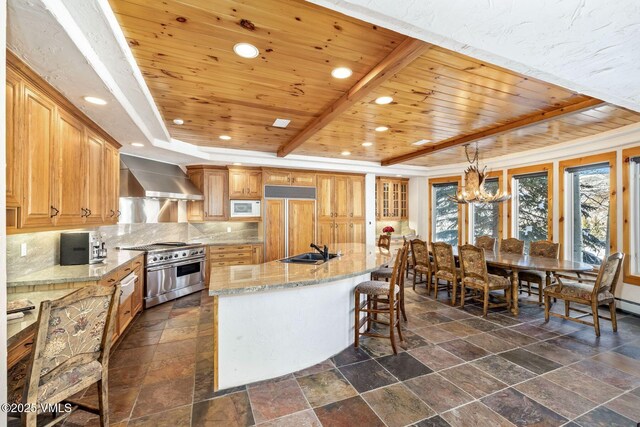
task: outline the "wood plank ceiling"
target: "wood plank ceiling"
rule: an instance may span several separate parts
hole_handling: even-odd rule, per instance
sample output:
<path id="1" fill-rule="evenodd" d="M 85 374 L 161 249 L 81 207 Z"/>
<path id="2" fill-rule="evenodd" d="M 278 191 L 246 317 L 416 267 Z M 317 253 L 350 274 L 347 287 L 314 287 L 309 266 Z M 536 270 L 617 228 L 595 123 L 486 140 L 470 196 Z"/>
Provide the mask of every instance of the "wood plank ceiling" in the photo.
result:
<path id="1" fill-rule="evenodd" d="M 294 146 L 294 154 L 339 157 L 343 151 L 349 151 L 351 159 L 420 165 L 451 164 L 465 161 L 464 148 L 454 143 L 443 150 L 406 159 L 398 157 L 449 141 L 476 139 L 476 134 L 489 135 L 491 130 L 518 121 L 527 121 L 528 127 L 515 129 L 478 140 L 485 158 L 547 146 L 639 122 L 640 114 L 614 106 L 601 104 L 586 96 L 428 44 L 415 60 L 411 58 L 374 83 L 365 93 L 355 96 L 365 76 L 369 76 L 407 40 L 405 36 L 300 0 L 262 0 L 256 3 L 233 0 L 109 0 L 172 137 L 198 145 L 287 153 Z M 256 59 L 244 59 L 233 53 L 233 45 L 246 41 L 258 47 L 260 54 Z M 548 119 L 543 116 L 585 102 L 592 102 L 590 108 Z M 349 67 L 354 75 L 344 80 L 331 78 L 331 70 L 337 67 Z M 276 117 L 292 120 L 286 130 L 271 126 Z M 393 103 L 379 106 L 373 101 L 380 96 L 393 96 Z M 431 141 L 419 148 L 412 143 L 423 139 Z M 180 126 L 173 124 L 174 117 L 186 122 Z M 378 126 L 389 127 L 386 132 L 375 132 Z M 232 140 L 220 140 L 219 135 L 230 135 Z"/>

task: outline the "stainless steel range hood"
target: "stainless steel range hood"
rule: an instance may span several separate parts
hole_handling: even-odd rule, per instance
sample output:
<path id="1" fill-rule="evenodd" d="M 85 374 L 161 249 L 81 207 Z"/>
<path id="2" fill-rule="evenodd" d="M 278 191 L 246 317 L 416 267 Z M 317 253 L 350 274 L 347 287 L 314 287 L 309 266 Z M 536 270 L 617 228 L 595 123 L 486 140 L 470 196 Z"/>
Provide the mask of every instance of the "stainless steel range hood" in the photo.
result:
<path id="1" fill-rule="evenodd" d="M 203 195 L 188 178 L 179 166 L 122 154 L 120 158 L 120 197 L 152 198 L 186 200 L 204 200 Z"/>

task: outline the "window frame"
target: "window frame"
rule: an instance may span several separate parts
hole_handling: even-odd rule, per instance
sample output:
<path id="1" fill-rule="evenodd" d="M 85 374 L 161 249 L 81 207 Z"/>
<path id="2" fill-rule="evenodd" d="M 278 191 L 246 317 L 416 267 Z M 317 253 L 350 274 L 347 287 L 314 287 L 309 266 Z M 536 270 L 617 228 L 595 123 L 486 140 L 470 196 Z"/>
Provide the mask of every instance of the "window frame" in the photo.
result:
<path id="1" fill-rule="evenodd" d="M 467 233 L 467 241 L 475 245 L 474 232 L 474 226 L 475 224 L 473 218 L 475 206 L 471 205 L 467 205 L 465 223 Z M 498 190 L 501 194 L 504 190 L 504 178 L 503 170 L 487 172 L 484 179 L 498 179 Z M 497 241 L 499 242 L 503 237 L 503 220 L 504 210 L 503 203 L 499 203 L 498 216 L 498 232 Z"/>
<path id="2" fill-rule="evenodd" d="M 632 179 L 630 158 L 636 157 L 640 157 L 640 146 L 629 148 L 622 150 L 622 164 L 623 186 L 622 190 L 623 198 L 623 250 L 626 255 L 624 265 L 624 282 L 640 286 L 640 272 L 632 273 L 631 268 L 631 262 L 634 256 L 640 257 L 640 253 L 632 253 L 632 243 L 635 243 L 631 233 L 640 227 L 640 215 L 636 214 L 634 218 L 632 202 L 634 201 L 631 194 L 632 187 L 631 180 Z"/>
<path id="3" fill-rule="evenodd" d="M 559 215 L 559 242 L 561 246 L 560 259 L 570 259 L 567 250 L 568 245 L 565 244 L 567 222 L 565 220 L 565 201 L 566 199 L 565 188 L 567 180 L 566 170 L 570 168 L 602 163 L 608 163 L 610 168 L 609 185 L 609 204 L 610 208 L 609 217 L 609 235 L 610 242 L 609 253 L 615 253 L 617 249 L 617 162 L 616 151 L 565 160 L 559 162 Z"/>
<path id="4" fill-rule="evenodd" d="M 434 227 L 433 226 L 433 189 L 434 185 L 443 184 L 456 184 L 459 190 L 462 186 L 462 176 L 447 176 L 449 177 L 429 178 L 429 226 L 428 241 L 430 244 L 433 240 Z M 458 203 L 458 245 L 464 245 L 464 239 L 463 241 L 464 234 L 462 230 L 463 218 L 462 205 Z"/>
<path id="5" fill-rule="evenodd" d="M 542 173 L 546 173 L 548 186 L 547 191 L 547 236 L 548 240 L 553 241 L 553 167 L 553 163 L 545 163 L 530 166 L 508 169 L 507 172 L 507 186 L 509 194 L 513 195 L 514 185 L 514 177 L 516 176 L 537 174 Z M 514 210 L 516 207 L 513 196 L 508 202 L 507 214 L 508 232 L 508 237 L 516 237 L 515 234 L 516 227 L 514 223 L 516 216 Z"/>

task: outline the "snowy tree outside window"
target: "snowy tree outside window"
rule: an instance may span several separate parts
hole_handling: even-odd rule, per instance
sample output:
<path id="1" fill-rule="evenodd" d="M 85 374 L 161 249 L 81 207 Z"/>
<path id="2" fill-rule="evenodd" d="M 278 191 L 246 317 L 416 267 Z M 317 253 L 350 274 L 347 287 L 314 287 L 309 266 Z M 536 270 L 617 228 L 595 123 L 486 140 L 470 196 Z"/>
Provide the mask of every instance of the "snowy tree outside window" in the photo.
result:
<path id="1" fill-rule="evenodd" d="M 525 253 L 528 253 L 529 245 L 531 241 L 548 240 L 548 177 L 546 172 L 540 173 L 513 176 L 513 197 L 515 232 L 515 237 L 525 241 Z"/>
<path id="2" fill-rule="evenodd" d="M 499 211 L 502 207 L 502 204 L 498 203 L 490 203 L 488 204 L 474 204 L 470 206 L 473 213 L 473 241 L 475 241 L 478 237 L 487 235 L 498 239 L 499 215 Z M 493 194 L 497 194 L 499 187 L 499 183 L 497 178 L 493 178 L 484 180 L 484 186 L 488 193 Z"/>
<path id="3" fill-rule="evenodd" d="M 446 183 L 444 184 L 435 184 L 432 188 L 432 199 L 433 203 L 432 210 L 432 240 L 438 242 L 445 242 L 452 245 L 458 245 L 458 211 L 459 207 L 457 202 L 449 200 L 449 196 L 455 197 L 457 193 L 457 183 Z"/>

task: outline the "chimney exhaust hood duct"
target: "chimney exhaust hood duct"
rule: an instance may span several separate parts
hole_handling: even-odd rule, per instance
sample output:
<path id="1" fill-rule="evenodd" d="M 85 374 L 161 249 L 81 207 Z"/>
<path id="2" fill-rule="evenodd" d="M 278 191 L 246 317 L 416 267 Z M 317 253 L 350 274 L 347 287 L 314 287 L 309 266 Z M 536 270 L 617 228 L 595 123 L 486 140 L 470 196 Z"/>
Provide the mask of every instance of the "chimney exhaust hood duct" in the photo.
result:
<path id="1" fill-rule="evenodd" d="M 152 198 L 186 200 L 204 200 L 203 195 L 188 178 L 179 166 L 123 154 L 120 157 L 120 197 Z"/>

